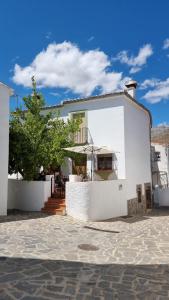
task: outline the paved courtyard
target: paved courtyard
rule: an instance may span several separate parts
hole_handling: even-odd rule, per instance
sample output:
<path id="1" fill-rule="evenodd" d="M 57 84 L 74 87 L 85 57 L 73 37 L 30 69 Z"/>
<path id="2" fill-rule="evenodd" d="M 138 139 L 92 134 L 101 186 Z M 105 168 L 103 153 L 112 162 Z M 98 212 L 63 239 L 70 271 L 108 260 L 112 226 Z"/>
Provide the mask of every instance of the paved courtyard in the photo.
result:
<path id="1" fill-rule="evenodd" d="M 9 300 L 20 299 L 24 300 L 81 299 L 87 300 L 106 299 L 169 299 L 169 210 L 157 210 L 149 215 L 141 217 L 121 218 L 104 222 L 78 222 L 68 217 L 54 216 L 47 216 L 39 213 L 25 214 L 16 213 L 8 216 L 0 218 L 0 300 Z"/>

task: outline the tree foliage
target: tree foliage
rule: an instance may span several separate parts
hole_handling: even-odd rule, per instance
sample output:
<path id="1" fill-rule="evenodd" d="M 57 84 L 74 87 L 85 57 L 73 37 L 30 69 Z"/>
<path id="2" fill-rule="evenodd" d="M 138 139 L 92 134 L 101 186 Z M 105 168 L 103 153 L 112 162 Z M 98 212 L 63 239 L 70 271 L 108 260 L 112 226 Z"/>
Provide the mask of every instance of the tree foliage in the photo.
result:
<path id="1" fill-rule="evenodd" d="M 24 180 L 37 180 L 39 175 L 39 169 L 43 166 L 45 170 L 54 170 L 62 164 L 67 153 L 62 149 L 73 145 L 73 135 L 79 129 L 80 120 L 69 120 L 66 122 L 60 118 L 58 112 L 42 114 L 42 109 L 45 104 L 45 100 L 41 94 L 37 92 L 35 79 L 32 77 L 32 95 L 23 98 L 24 103 L 26 110 L 19 109 L 14 113 L 12 114 L 10 122 L 9 149 L 9 172 L 10 174 L 19 172 L 23 177 Z"/>

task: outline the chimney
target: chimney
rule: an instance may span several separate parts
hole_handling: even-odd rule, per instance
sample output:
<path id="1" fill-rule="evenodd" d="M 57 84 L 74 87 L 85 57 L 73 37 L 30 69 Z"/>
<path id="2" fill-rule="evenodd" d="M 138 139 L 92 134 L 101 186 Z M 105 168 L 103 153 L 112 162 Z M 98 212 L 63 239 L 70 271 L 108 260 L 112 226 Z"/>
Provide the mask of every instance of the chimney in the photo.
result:
<path id="1" fill-rule="evenodd" d="M 137 84 L 138 83 L 134 80 L 131 80 L 125 84 L 127 93 L 134 99 L 135 99 Z"/>

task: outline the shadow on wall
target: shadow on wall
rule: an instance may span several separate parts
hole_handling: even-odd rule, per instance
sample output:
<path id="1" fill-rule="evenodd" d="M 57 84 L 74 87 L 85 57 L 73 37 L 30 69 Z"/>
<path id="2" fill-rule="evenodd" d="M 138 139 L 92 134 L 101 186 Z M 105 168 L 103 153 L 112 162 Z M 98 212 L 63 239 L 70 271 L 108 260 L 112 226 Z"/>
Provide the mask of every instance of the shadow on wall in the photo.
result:
<path id="1" fill-rule="evenodd" d="M 169 287 L 169 265 L 128 265 L 112 264 L 100 265 L 71 261 L 63 261 L 15 258 L 0 257 L 0 299 L 20 299 L 24 300 L 59 299 L 69 300 L 82 299 L 91 300 L 98 299 L 133 299 L 137 296 L 138 299 L 168 299 Z"/>

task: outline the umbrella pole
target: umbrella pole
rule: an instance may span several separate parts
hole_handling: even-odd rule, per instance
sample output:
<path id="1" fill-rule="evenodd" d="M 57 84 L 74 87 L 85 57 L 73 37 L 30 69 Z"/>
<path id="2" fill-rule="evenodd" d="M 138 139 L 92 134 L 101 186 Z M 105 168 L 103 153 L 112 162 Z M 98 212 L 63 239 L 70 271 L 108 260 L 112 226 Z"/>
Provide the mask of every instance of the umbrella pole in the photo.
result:
<path id="1" fill-rule="evenodd" d="M 91 157 L 91 181 L 93 181 L 93 150 L 92 148 Z"/>

